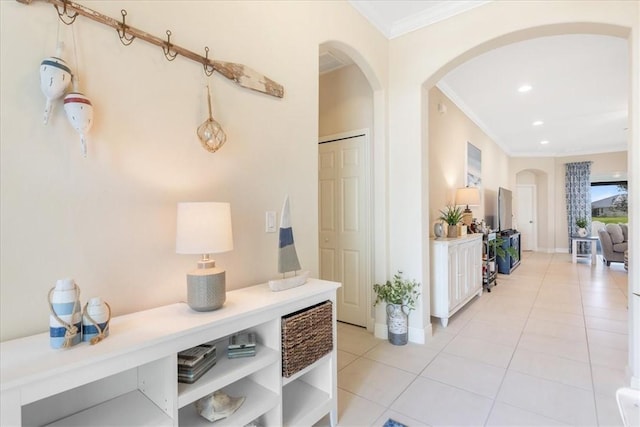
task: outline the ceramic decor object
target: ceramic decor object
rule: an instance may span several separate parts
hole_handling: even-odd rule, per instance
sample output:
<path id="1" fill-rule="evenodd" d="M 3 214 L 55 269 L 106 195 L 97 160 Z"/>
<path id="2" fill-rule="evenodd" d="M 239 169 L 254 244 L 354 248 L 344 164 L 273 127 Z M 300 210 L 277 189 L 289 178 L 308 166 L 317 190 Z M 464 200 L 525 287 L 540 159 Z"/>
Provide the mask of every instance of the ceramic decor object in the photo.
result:
<path id="1" fill-rule="evenodd" d="M 72 79 L 72 73 L 70 68 L 66 62 L 61 58 L 52 56 L 44 59 L 40 65 L 40 83 L 41 89 L 46 98 L 44 117 L 44 124 L 47 124 L 54 107 L 54 101 L 61 97 L 66 91 Z"/>
<path id="2" fill-rule="evenodd" d="M 61 279 L 56 282 L 55 287 L 50 290 L 49 295 L 49 303 L 51 312 L 49 324 L 50 330 L 50 344 L 52 348 L 66 348 L 78 344 L 81 340 L 81 307 L 79 299 L 80 293 L 80 289 L 73 279 Z"/>
<path id="3" fill-rule="evenodd" d="M 109 336 L 109 323 L 111 316 L 111 312 L 107 303 L 100 297 L 94 297 L 89 299 L 83 311 L 82 324 L 82 341 L 89 342 L 94 344 Z"/>
<path id="4" fill-rule="evenodd" d="M 82 153 L 85 158 L 87 154 L 87 135 L 93 123 L 93 107 L 90 100 L 86 96 L 79 92 L 71 92 L 64 97 L 64 107 L 68 120 L 72 126 L 80 135 Z"/>

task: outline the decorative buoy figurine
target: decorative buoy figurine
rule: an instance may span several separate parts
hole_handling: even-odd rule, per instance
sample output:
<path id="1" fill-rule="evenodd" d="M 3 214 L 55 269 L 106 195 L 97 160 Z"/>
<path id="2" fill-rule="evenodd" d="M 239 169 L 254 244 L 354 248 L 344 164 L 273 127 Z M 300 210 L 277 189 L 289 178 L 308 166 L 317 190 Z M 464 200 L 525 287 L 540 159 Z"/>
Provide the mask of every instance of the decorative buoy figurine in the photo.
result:
<path id="1" fill-rule="evenodd" d="M 97 343 L 106 338 L 109 334 L 109 324 L 111 317 L 111 313 L 110 306 L 100 297 L 93 297 L 86 303 L 83 311 L 82 326 L 82 341 L 89 341 L 92 345 Z"/>
<path id="2" fill-rule="evenodd" d="M 64 108 L 68 119 L 73 128 L 80 134 L 81 146 L 83 156 L 87 157 L 86 135 L 92 126 L 93 120 L 93 107 L 90 100 L 86 96 L 79 92 L 74 91 L 66 95 L 64 99 Z"/>
<path id="3" fill-rule="evenodd" d="M 47 124 L 54 107 L 54 101 L 61 97 L 66 91 L 72 79 L 72 73 L 70 68 L 66 62 L 59 57 L 62 49 L 60 44 L 57 52 L 57 56 L 48 57 L 43 60 L 40 65 L 40 83 L 41 89 L 46 98 L 46 102 L 44 114 L 44 124 Z"/>
<path id="4" fill-rule="evenodd" d="M 48 300 L 50 308 L 50 345 L 54 348 L 67 348 L 77 344 L 81 341 L 81 320 L 80 289 L 73 279 L 68 278 L 66 279 L 57 280 L 56 285 L 49 290 Z"/>

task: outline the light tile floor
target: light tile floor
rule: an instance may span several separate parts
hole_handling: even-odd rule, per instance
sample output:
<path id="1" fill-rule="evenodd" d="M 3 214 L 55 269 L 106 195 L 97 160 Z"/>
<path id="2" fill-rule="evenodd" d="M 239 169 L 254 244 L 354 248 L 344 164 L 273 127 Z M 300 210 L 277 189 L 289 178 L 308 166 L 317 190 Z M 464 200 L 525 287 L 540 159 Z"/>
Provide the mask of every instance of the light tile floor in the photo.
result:
<path id="1" fill-rule="evenodd" d="M 625 368 L 627 361 L 627 274 L 620 263 L 608 268 L 600 262 L 593 266 L 586 261 L 573 265 L 569 254 L 524 253 L 521 265 L 510 275 L 500 275 L 496 287 L 473 300 L 449 320 L 448 328 L 444 328 L 432 317 L 433 337 L 426 345 L 395 346 L 375 338 L 364 329 L 345 324 L 338 325 L 338 368 L 339 426 L 382 426 L 389 417 L 410 426 L 618 426 L 622 425 L 615 401 L 615 389 L 626 385 Z"/>

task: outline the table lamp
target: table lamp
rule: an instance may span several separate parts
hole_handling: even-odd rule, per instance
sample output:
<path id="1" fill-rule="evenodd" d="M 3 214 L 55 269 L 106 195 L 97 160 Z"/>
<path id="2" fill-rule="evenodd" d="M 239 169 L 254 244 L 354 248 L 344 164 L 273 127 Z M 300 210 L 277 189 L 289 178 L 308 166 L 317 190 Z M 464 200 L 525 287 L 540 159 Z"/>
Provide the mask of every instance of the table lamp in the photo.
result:
<path id="1" fill-rule="evenodd" d="M 196 269 L 187 274 L 188 305 L 195 311 L 211 311 L 222 307 L 226 299 L 225 270 L 215 266 L 215 261 L 210 258 L 209 254 L 226 252 L 233 249 L 232 229 L 229 203 L 203 202 L 191 202 L 187 203 L 178 203 L 177 213 L 176 254 L 201 254 L 202 258 L 198 263 Z"/>
<path id="2" fill-rule="evenodd" d="M 463 213 L 462 221 L 467 227 L 471 225 L 472 219 L 473 217 L 472 212 L 469 208 L 470 205 L 474 206 L 478 206 L 480 203 L 480 193 L 478 188 L 472 187 L 466 187 L 462 188 L 457 188 L 456 193 L 455 199 L 456 205 L 467 205 Z"/>

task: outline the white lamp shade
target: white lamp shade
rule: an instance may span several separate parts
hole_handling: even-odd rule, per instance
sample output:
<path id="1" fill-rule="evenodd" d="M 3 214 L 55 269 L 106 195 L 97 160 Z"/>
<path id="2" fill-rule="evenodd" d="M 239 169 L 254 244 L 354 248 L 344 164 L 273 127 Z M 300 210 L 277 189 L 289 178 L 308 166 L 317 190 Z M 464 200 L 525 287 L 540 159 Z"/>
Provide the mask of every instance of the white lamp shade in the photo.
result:
<path id="1" fill-rule="evenodd" d="M 472 187 L 467 187 L 463 188 L 458 188 L 456 191 L 456 205 L 463 205 L 478 206 L 480 203 L 480 193 L 478 188 Z"/>
<path id="2" fill-rule="evenodd" d="M 230 203 L 204 202 L 190 202 L 188 203 L 178 203 L 177 216 L 176 247 L 176 254 L 208 254 L 225 252 L 233 249 Z"/>

